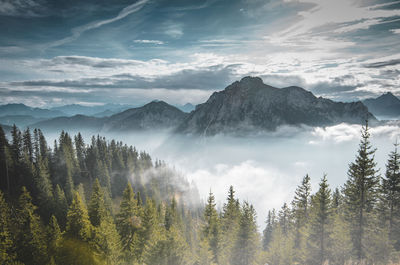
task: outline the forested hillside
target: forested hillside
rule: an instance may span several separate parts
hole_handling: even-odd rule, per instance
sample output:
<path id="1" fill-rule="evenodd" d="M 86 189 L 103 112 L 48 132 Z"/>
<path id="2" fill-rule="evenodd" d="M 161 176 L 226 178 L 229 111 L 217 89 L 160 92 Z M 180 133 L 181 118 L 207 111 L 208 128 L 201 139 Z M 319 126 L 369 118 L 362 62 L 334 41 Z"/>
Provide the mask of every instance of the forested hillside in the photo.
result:
<path id="1" fill-rule="evenodd" d="M 253 264 L 388 264 L 399 261 L 400 239 L 400 158 L 396 144 L 393 152 L 389 154 L 386 171 L 380 174 L 374 161 L 375 150 L 371 142 L 367 124 L 362 131 L 360 144 L 354 161 L 349 166 L 347 182 L 341 187 L 332 190 L 328 184 L 327 176 L 323 176 L 316 191 L 311 191 L 311 179 L 307 174 L 296 190 L 292 203 L 284 203 L 281 209 L 269 211 L 266 227 L 261 234 L 256 223 L 256 212 L 250 201 L 241 201 L 236 197 L 233 187 L 227 187 L 227 198 L 221 209 L 217 209 L 214 194 L 210 191 L 204 206 L 200 202 L 196 190 L 178 173 L 160 160 L 153 161 L 149 154 L 113 140 L 109 141 L 99 136 L 92 138 L 90 143 L 85 143 L 81 134 L 72 136 L 63 131 L 51 149 L 42 132 L 38 129 L 21 131 L 15 125 L 8 140 L 0 126 L 0 264 L 132 264 L 163 265 L 195 264 L 199 265 L 216 264 L 248 265 Z"/>

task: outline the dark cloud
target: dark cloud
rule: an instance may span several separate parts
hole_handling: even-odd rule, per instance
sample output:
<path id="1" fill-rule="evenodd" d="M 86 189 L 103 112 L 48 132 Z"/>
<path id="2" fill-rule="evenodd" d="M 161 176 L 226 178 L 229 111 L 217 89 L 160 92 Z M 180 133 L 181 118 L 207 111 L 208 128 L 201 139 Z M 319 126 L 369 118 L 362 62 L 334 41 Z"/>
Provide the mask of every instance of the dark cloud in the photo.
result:
<path id="1" fill-rule="evenodd" d="M 364 67 L 371 68 L 380 68 L 388 66 L 392 66 L 400 64 L 400 59 L 393 59 L 393 60 L 378 62 L 364 65 L 366 66 Z"/>
<path id="2" fill-rule="evenodd" d="M 146 78 L 138 75 L 134 75 L 127 73 L 114 75 L 102 78 L 85 78 L 74 80 L 64 80 L 60 81 L 48 80 L 36 80 L 16 82 L 9 83 L 10 86 L 27 87 L 41 87 L 80 88 L 104 89 L 115 88 L 132 89 L 155 88 L 162 88 L 175 90 L 178 89 L 190 89 L 213 90 L 222 89 L 236 78 L 234 71 L 238 65 L 230 65 L 226 66 L 222 65 L 216 65 L 195 70 L 183 70 L 173 74 L 161 76 L 154 78 Z M 106 67 L 98 65 L 94 67 Z"/>
<path id="3" fill-rule="evenodd" d="M 45 0 L 0 0 L 0 16 L 23 17 L 35 17 L 46 16 L 48 9 L 45 5 Z"/>

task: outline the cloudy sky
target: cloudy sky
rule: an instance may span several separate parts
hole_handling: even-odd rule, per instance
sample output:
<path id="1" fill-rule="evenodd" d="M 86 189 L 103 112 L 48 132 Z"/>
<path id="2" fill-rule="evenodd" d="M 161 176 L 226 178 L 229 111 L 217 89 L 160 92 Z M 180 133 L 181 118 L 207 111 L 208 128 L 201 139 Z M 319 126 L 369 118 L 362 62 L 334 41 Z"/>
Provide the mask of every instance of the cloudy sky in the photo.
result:
<path id="1" fill-rule="evenodd" d="M 161 99 L 173 104 L 200 103 L 206 100 L 210 94 L 247 75 L 261 76 L 265 83 L 279 87 L 294 85 L 302 86 L 318 95 L 338 100 L 348 101 L 377 96 L 388 90 L 400 97 L 400 1 L 386 0 L 141 0 L 72 0 L 68 1 L 34 0 L 0 0 L 0 103 L 21 102 L 33 106 L 53 106 L 74 103 L 90 104 L 115 103 L 141 104 L 154 99 Z"/>

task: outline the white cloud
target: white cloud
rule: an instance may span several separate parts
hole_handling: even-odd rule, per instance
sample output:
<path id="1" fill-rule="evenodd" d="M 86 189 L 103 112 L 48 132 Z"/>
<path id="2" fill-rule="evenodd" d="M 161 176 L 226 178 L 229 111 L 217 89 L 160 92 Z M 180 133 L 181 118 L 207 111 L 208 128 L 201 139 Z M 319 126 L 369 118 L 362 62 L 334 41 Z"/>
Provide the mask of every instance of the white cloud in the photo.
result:
<path id="1" fill-rule="evenodd" d="M 109 19 L 92 22 L 82 26 L 77 27 L 73 29 L 72 30 L 72 35 L 63 39 L 53 42 L 47 46 L 47 48 L 56 47 L 72 41 L 77 39 L 78 38 L 85 32 L 89 30 L 95 29 L 122 19 L 133 13 L 137 12 L 137 11 L 141 10 L 148 1 L 149 0 L 140 0 L 130 5 L 121 10 L 117 16 L 113 18 Z"/>
<path id="2" fill-rule="evenodd" d="M 164 33 L 168 36 L 175 39 L 180 39 L 183 35 L 183 26 L 182 24 L 169 21 L 164 24 Z"/>
<path id="3" fill-rule="evenodd" d="M 42 11 L 46 9 L 45 8 L 41 3 L 41 1 L 29 0 L 0 0 L 0 14 L 6 16 L 13 16 L 32 17 L 36 17 L 41 16 Z"/>
<path id="4" fill-rule="evenodd" d="M 147 44 L 163 45 L 164 43 L 163 41 L 157 40 L 134 40 L 134 43 Z"/>
<path id="5" fill-rule="evenodd" d="M 308 142 L 311 144 L 320 144 L 324 142 L 330 142 L 339 143 L 348 142 L 356 140 L 360 138 L 361 125 L 342 123 L 334 126 L 324 127 L 315 127 L 311 133 L 314 138 Z M 398 123 L 392 122 L 380 126 L 370 127 L 370 132 L 372 137 L 381 137 L 389 139 L 392 141 L 399 137 L 400 137 L 400 128 Z"/>
<path id="6" fill-rule="evenodd" d="M 301 2 L 314 4 L 315 6 L 309 10 L 300 12 L 297 14 L 303 18 L 300 21 L 283 32 L 283 35 L 292 37 L 297 35 L 309 33 L 313 29 L 331 24 L 339 25 L 344 23 L 344 27 L 348 30 L 355 30 L 359 28 L 365 28 L 367 22 L 368 26 L 374 23 L 379 23 L 379 19 L 400 16 L 400 10 L 376 9 L 380 6 L 359 6 L 360 1 L 350 0 L 339 0 L 335 1 L 325 0 L 295 0 Z M 364 23 L 359 23 L 350 28 L 345 23 L 359 22 L 363 20 L 369 21 Z"/>
<path id="7" fill-rule="evenodd" d="M 233 185 L 237 197 L 242 202 L 246 200 L 253 204 L 258 211 L 258 224 L 261 230 L 263 229 L 267 211 L 273 208 L 279 209 L 285 201 L 289 202 L 293 191 L 287 188 L 288 182 L 291 178 L 275 168 L 269 168 L 259 165 L 254 161 L 248 160 L 232 166 L 227 164 L 216 164 L 210 169 L 200 169 L 187 174 L 188 179 L 194 181 L 198 188 L 202 199 L 205 201 L 210 189 L 214 193 L 219 207 L 225 203 L 229 186 Z"/>
<path id="8" fill-rule="evenodd" d="M 392 30 L 389 30 L 395 34 L 400 34 L 400 29 L 391 29 Z"/>

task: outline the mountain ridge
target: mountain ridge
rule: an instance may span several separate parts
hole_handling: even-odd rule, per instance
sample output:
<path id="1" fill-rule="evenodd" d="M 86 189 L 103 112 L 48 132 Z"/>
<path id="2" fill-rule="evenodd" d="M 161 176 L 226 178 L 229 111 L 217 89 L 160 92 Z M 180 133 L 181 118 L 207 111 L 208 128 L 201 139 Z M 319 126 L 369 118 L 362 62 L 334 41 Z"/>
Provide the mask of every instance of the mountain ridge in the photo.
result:
<path id="1" fill-rule="evenodd" d="M 391 118 L 400 117 L 400 99 L 395 96 L 390 92 L 387 92 L 376 98 L 371 98 L 363 100 L 363 104 L 367 106 L 368 108 L 374 115 L 387 117 Z"/>
<path id="2" fill-rule="evenodd" d="M 297 86 L 291 86 L 283 88 L 277 88 L 264 84 L 261 78 L 248 76 L 227 86 L 224 90 L 213 93 L 205 103 L 197 105 L 196 109 L 190 113 L 188 118 L 175 130 L 179 133 L 212 135 L 220 133 L 254 133 L 255 130 L 274 130 L 281 125 L 298 125 L 303 124 L 311 126 L 323 126 L 330 125 L 342 122 L 355 123 L 361 123 L 368 119 L 375 121 L 375 118 L 361 102 L 346 103 L 338 102 L 323 98 L 318 98 L 309 91 Z"/>

